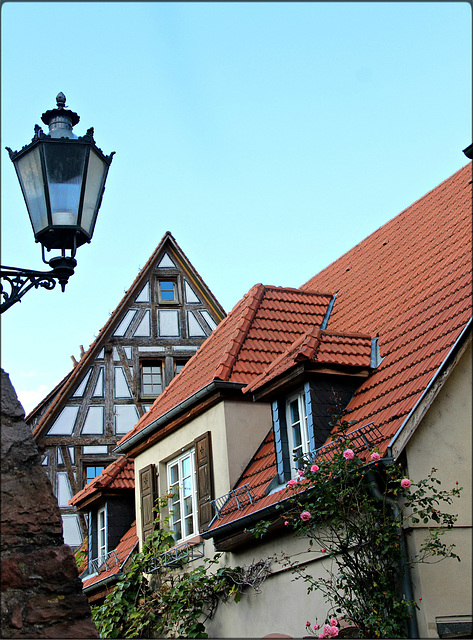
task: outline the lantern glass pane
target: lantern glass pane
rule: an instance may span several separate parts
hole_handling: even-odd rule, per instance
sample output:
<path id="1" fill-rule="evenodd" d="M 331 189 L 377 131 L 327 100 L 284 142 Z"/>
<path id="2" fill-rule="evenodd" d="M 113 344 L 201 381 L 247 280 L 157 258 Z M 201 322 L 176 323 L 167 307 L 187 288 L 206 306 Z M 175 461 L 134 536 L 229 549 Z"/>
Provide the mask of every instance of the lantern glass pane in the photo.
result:
<path id="1" fill-rule="evenodd" d="M 95 152 L 91 148 L 89 158 L 84 199 L 81 226 L 88 235 L 92 236 L 101 195 L 107 165 L 101 160 Z"/>
<path id="2" fill-rule="evenodd" d="M 35 147 L 15 162 L 17 172 L 22 190 L 27 206 L 34 233 L 37 233 L 48 226 L 47 212 L 45 198 L 40 156 L 39 147 Z"/>
<path id="3" fill-rule="evenodd" d="M 52 224 L 62 226 L 77 225 L 78 210 L 87 149 L 86 145 L 66 144 L 45 144 L 45 160 L 51 207 Z"/>

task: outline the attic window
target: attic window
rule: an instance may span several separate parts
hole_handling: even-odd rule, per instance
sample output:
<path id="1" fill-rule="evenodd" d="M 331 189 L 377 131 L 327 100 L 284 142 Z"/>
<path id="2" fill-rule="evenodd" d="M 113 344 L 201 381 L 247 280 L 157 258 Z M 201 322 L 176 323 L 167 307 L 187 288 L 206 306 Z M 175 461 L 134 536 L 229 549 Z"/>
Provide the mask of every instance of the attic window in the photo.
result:
<path id="1" fill-rule="evenodd" d="M 88 465 L 83 468 L 84 481 L 84 485 L 85 485 L 92 481 L 96 477 L 102 473 L 104 469 L 104 465 L 99 466 L 93 465 Z"/>
<path id="2" fill-rule="evenodd" d="M 178 301 L 177 294 L 177 286 L 175 281 L 169 280 L 158 280 L 158 285 L 159 301 L 165 303 L 174 303 Z"/>

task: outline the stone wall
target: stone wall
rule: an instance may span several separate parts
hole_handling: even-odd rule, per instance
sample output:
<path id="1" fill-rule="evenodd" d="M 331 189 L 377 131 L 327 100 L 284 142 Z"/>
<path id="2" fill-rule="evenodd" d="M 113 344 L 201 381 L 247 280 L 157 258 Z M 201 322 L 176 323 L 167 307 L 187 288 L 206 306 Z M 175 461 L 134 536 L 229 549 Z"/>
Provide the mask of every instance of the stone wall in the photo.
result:
<path id="1" fill-rule="evenodd" d="M 98 633 L 91 619 L 90 607 L 84 594 L 72 551 L 63 541 L 62 522 L 56 500 L 45 472 L 41 465 L 40 456 L 30 430 L 24 421 L 24 411 L 9 380 L 8 374 L 1 370 L 1 518 L 0 541 L 1 563 L 1 637 L 9 638 L 99 638 Z"/>

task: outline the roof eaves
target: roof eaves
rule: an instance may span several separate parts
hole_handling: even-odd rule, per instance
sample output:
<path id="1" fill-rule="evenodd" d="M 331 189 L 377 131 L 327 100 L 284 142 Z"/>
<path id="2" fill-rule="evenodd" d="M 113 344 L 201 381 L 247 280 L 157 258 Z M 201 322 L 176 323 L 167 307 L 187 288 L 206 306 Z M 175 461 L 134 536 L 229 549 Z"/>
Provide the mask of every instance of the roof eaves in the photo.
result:
<path id="1" fill-rule="evenodd" d="M 162 426 L 199 403 L 205 398 L 218 391 L 227 390 L 240 390 L 247 385 L 243 383 L 230 382 L 222 380 L 213 380 L 196 392 L 189 396 L 184 400 L 148 424 L 135 434 L 117 445 L 113 451 L 120 454 L 127 453 L 156 431 Z"/>
<path id="2" fill-rule="evenodd" d="M 444 360 L 441 364 L 418 400 L 407 416 L 403 423 L 399 428 L 391 440 L 387 448 L 387 455 L 394 458 L 395 461 L 404 449 L 425 414 L 443 386 L 448 377 L 460 358 L 463 354 L 472 338 L 472 318 L 470 318 Z"/>

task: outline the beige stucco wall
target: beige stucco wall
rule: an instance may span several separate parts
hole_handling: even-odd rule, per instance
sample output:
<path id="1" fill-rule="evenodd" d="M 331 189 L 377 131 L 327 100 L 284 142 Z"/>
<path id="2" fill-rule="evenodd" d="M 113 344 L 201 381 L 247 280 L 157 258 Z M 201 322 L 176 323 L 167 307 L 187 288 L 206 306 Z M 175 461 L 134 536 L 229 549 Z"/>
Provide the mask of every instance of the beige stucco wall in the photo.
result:
<path id="1" fill-rule="evenodd" d="M 262 585 L 259 594 L 253 588 L 246 588 L 239 603 L 229 602 L 218 607 L 215 617 L 205 624 L 210 638 L 232 638 L 239 637 L 260 638 L 271 633 L 287 634 L 298 639 L 307 634 L 305 630 L 305 624 L 307 620 L 315 623 L 317 616 L 319 623 L 323 622 L 327 613 L 327 606 L 319 590 L 307 595 L 307 584 L 302 580 L 294 580 L 295 576 L 291 570 L 285 570 L 282 564 L 275 559 L 280 556 L 282 550 L 307 568 L 312 575 L 324 576 L 331 561 L 325 558 L 319 549 L 309 549 L 308 538 L 298 538 L 292 535 L 284 535 L 268 542 L 263 540 L 249 547 L 223 554 L 220 563 L 229 566 L 247 566 L 256 561 L 271 559 L 271 574 Z"/>
<path id="2" fill-rule="evenodd" d="M 427 476 L 434 466 L 439 471 L 435 474 L 442 481 L 441 489 L 452 488 L 457 480 L 463 488 L 461 495 L 452 506 L 442 509 L 459 515 L 455 528 L 444 536 L 444 542 L 454 543 L 461 560 L 448 559 L 433 565 L 418 565 L 412 574 L 415 596 L 421 608 L 417 613 L 420 638 L 437 637 L 435 617 L 443 616 L 472 615 L 472 487 L 472 351 L 471 344 L 448 378 L 407 445 L 406 450 L 409 477 L 415 481 Z M 409 537 L 409 551 L 413 552 L 428 534 L 428 529 L 418 526 Z"/>
<path id="3" fill-rule="evenodd" d="M 166 463 L 193 445 L 194 439 L 207 431 L 211 431 L 211 442 L 215 497 L 223 496 L 232 488 L 271 428 L 271 413 L 270 406 L 266 404 L 225 400 L 220 402 L 161 440 L 135 458 L 135 499 L 138 535 L 141 541 L 141 508 L 139 490 L 139 470 L 152 463 L 158 468 L 158 488 L 160 496 L 167 491 Z"/>

